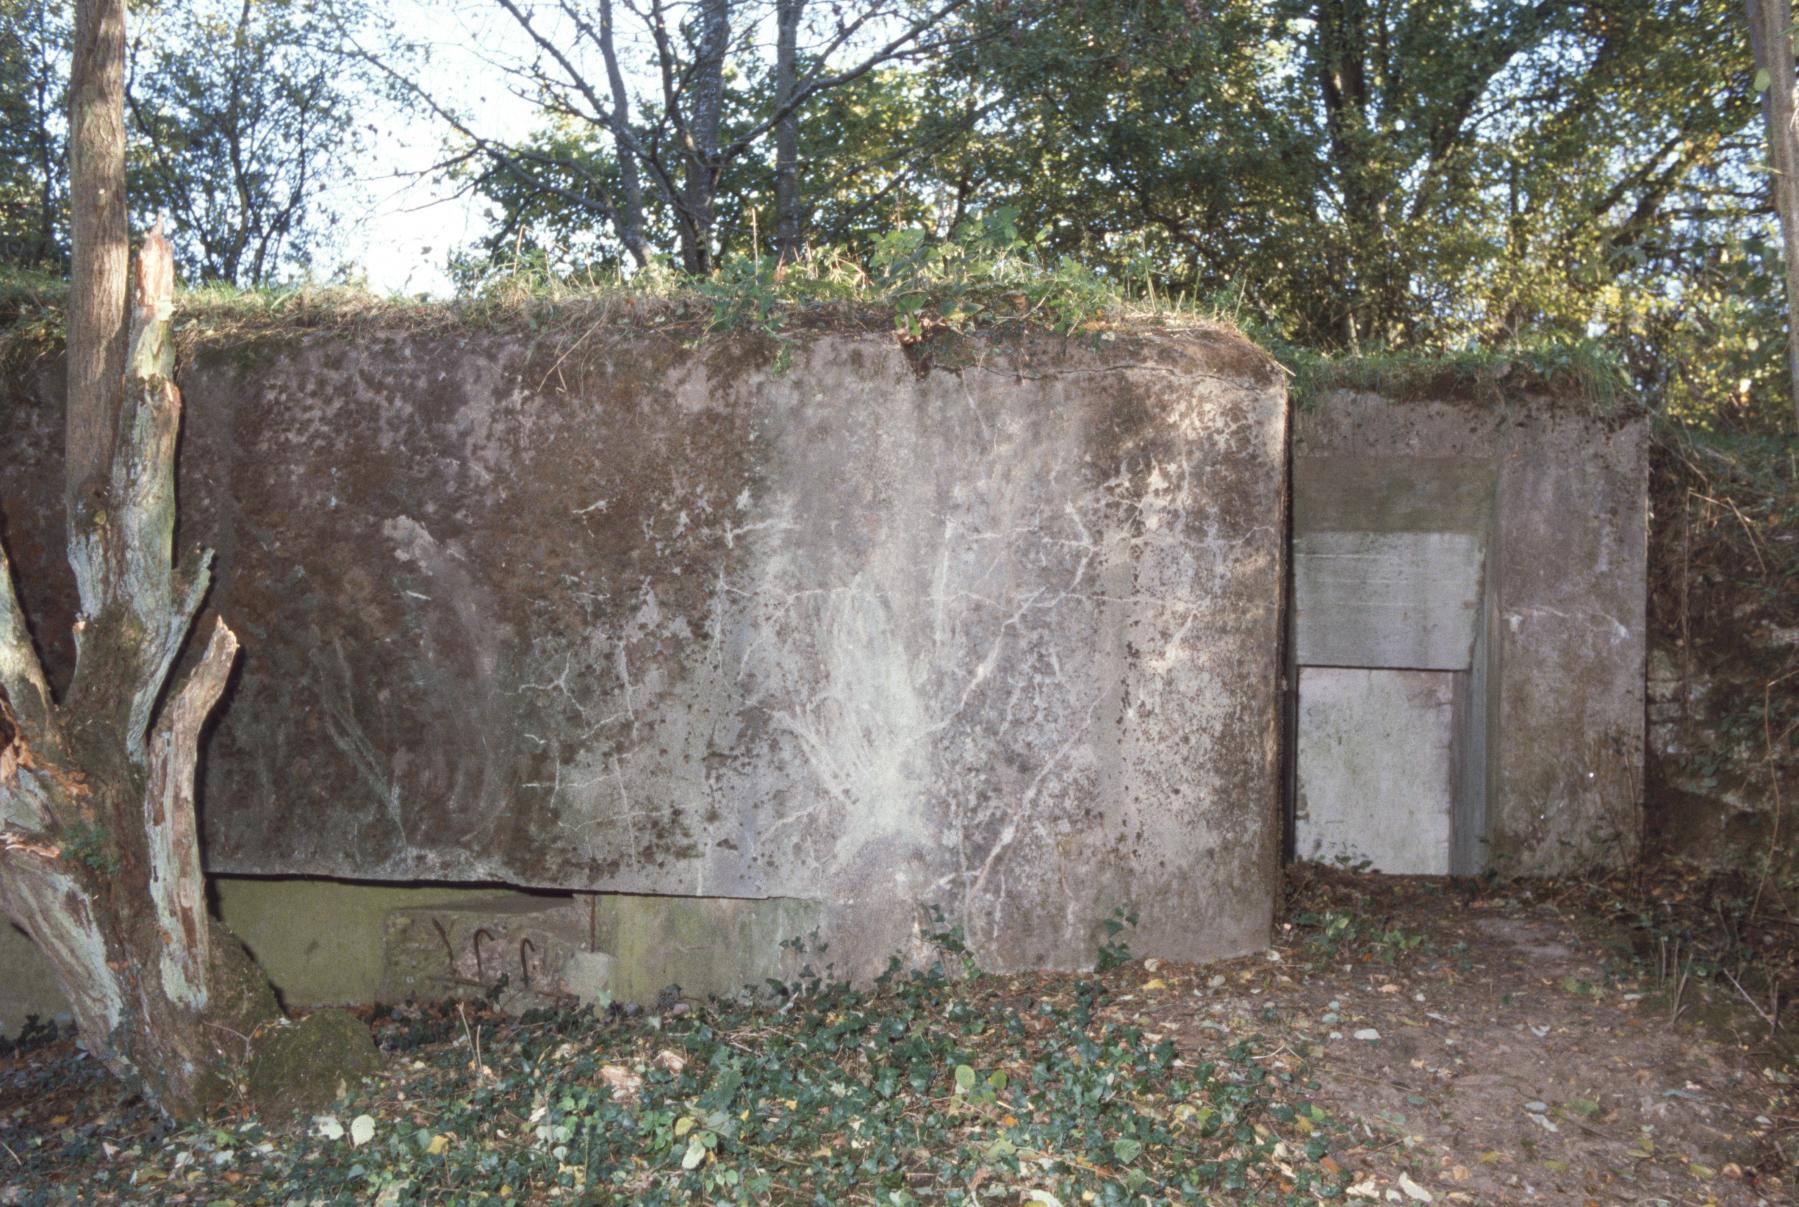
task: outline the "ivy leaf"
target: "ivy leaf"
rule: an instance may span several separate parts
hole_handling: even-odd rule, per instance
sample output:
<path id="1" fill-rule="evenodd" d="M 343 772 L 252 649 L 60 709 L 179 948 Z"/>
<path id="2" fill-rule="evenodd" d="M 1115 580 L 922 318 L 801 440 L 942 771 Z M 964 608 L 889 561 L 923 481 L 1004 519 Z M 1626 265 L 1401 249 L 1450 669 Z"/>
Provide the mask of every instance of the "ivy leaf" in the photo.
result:
<path id="1" fill-rule="evenodd" d="M 1114 1155 L 1121 1164 L 1128 1164 L 1138 1156 L 1143 1148 L 1141 1142 L 1130 1138 L 1119 1138 L 1114 1142 L 1113 1149 Z"/>
<path id="2" fill-rule="evenodd" d="M 976 1081 L 976 1075 L 974 1069 L 966 1064 L 960 1064 L 955 1068 L 954 1079 L 958 1092 L 966 1093 L 972 1089 Z"/>

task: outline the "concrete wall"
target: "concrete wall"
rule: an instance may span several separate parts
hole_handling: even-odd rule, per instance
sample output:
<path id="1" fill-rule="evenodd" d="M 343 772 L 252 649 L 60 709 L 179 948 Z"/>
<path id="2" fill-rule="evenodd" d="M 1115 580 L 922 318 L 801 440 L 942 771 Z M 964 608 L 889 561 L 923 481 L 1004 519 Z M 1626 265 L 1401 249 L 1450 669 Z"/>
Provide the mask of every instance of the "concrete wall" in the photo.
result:
<path id="1" fill-rule="evenodd" d="M 815 903 L 783 899 L 759 900 L 610 895 L 597 897 L 509 891 L 502 886 L 404 886 L 313 879 L 213 877 L 210 882 L 218 914 L 254 955 L 287 1005 L 300 1007 L 484 996 L 508 981 L 500 1003 L 518 1009 L 554 1004 L 555 995 L 569 993 L 590 1001 L 602 990 L 615 1001 L 650 1006 L 673 985 L 696 1000 L 765 987 L 769 979 L 791 984 L 809 968 L 820 975 L 837 975 L 833 953 L 817 939 L 822 909 Z M 0 1038 L 15 1038 L 30 1015 L 68 1022 L 67 1006 L 49 965 L 26 937 L 12 926 L 0 926 Z M 521 940 L 529 941 L 528 970 L 520 969 Z M 528 978 L 539 992 L 519 995 Z M 476 945 L 485 949 L 485 967 L 475 955 Z M 597 962 L 576 955 L 599 952 Z"/>
<path id="2" fill-rule="evenodd" d="M 27 936 L 9 923 L 0 919 L 0 1038 L 14 1039 L 32 1015 L 45 1020 L 56 1019 L 66 1022 L 71 1020 L 66 1000 L 57 985 L 48 965 Z"/>
<path id="3" fill-rule="evenodd" d="M 1463 873 L 1488 867 L 1546 875 L 1628 858 L 1640 843 L 1646 635 L 1647 425 L 1638 410 L 1604 413 L 1576 400 L 1537 398 L 1499 405 L 1488 402 L 1393 402 L 1365 393 L 1337 392 L 1296 416 L 1294 428 L 1296 660 L 1300 665 L 1451 671 L 1455 676 L 1457 735 L 1447 793 L 1453 808 L 1449 866 Z M 1396 757 L 1394 748 L 1367 736 L 1373 716 L 1356 722 L 1377 759 Z M 1357 773 L 1353 746 L 1345 750 L 1331 783 Z M 1372 830 L 1384 802 L 1368 799 Z M 1303 678 L 1300 747 L 1306 748 Z M 1326 771 L 1314 763 L 1314 785 Z"/>
<path id="4" fill-rule="evenodd" d="M 938 349 L 934 368 L 882 335 L 812 333 L 778 373 L 766 340 L 687 341 L 643 330 L 594 328 L 542 340 L 507 334 L 315 336 L 272 351 L 209 350 L 183 366 L 182 537 L 219 550 L 215 605 L 244 639 L 242 669 L 207 752 L 205 850 L 212 872 L 504 883 L 557 889 L 818 901 L 840 970 L 871 972 L 916 939 L 923 910 L 939 906 L 990 968 L 1085 964 L 1117 907 L 1139 909 L 1138 950 L 1199 959 L 1260 947 L 1269 934 L 1276 872 L 1276 704 L 1287 408 L 1278 370 L 1243 340 L 1217 331 L 1121 336 L 1101 346 L 1050 339 Z M 1 415 L 0 505 L 36 628 L 65 666 L 71 595 L 59 560 L 57 374 Z"/>

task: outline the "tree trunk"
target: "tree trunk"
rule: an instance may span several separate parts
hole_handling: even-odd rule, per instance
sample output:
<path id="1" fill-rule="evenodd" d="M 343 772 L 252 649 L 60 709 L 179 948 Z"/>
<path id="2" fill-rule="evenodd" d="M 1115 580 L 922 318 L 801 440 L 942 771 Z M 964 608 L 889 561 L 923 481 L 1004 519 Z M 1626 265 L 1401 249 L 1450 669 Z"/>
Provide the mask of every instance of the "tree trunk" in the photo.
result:
<path id="1" fill-rule="evenodd" d="M 201 729 L 224 689 L 238 645 L 223 621 L 215 623 L 198 660 L 182 682 L 163 692 L 207 589 L 209 554 L 196 552 L 174 565 L 175 457 L 182 399 L 172 379 L 173 252 L 159 229 L 148 237 L 138 263 L 128 345 L 114 376 L 112 346 L 125 333 L 122 118 L 123 11 L 119 0 L 81 0 L 78 15 L 71 129 L 71 189 L 77 217 L 70 313 L 68 428 L 69 554 L 80 602 L 74 675 L 64 700 L 55 699 L 35 652 L 4 550 L 0 547 L 0 908 L 32 938 L 54 969 L 89 1051 L 171 1117 L 190 1118 L 222 1099 L 249 1053 L 249 1036 L 278 1012 L 269 986 L 243 950 L 207 915 L 193 791 Z"/>
<path id="2" fill-rule="evenodd" d="M 777 44 L 774 103 L 778 119 L 775 132 L 776 253 L 783 263 L 799 255 L 803 225 L 800 207 L 798 148 L 798 113 L 792 102 L 797 85 L 797 36 L 806 0 L 777 0 Z"/>
<path id="3" fill-rule="evenodd" d="M 68 305 L 68 378 L 71 403 L 67 412 L 68 495 L 65 501 L 72 535 L 82 516 L 105 509 L 100 495 L 112 463 L 112 444 L 117 428 L 125 354 L 128 238 L 124 179 L 125 132 L 124 120 L 125 0 L 77 0 L 70 94 L 69 137 L 72 260 L 88 266 L 72 280 Z"/>
<path id="4" fill-rule="evenodd" d="M 718 160 L 718 143 L 724 98 L 724 68 L 730 33 L 730 0 L 702 0 L 699 9 L 699 28 L 692 72 L 692 88 L 680 218 L 684 267 L 693 274 L 706 274 L 712 269 L 717 179 L 721 166 Z"/>
<path id="5" fill-rule="evenodd" d="M 1795 77 L 1790 0 L 1747 0 L 1747 14 L 1752 48 L 1758 70 L 1767 73 L 1768 85 L 1761 95 L 1768 131 L 1771 192 L 1781 231 L 1788 306 L 1788 365 L 1793 397 L 1795 428 L 1799 431 L 1799 131 L 1795 131 Z"/>
<path id="6" fill-rule="evenodd" d="M 638 268 L 648 265 L 650 250 L 645 230 L 642 189 L 636 151 L 624 136 L 629 127 L 630 115 L 629 95 L 620 66 L 615 44 L 612 0 L 601 0 L 599 15 L 599 39 L 613 103 L 612 126 L 616 158 L 619 166 L 622 197 L 618 215 L 621 240 Z"/>

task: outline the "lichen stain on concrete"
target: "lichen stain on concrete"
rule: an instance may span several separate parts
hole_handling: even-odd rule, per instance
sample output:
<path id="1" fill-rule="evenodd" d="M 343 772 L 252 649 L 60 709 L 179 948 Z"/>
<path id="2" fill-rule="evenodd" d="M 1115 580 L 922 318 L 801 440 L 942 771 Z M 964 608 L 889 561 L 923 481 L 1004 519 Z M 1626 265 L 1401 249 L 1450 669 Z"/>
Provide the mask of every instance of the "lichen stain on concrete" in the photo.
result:
<path id="1" fill-rule="evenodd" d="M 1098 350 L 1050 339 L 961 344 L 921 375 L 888 337 L 817 330 L 795 341 L 791 368 L 773 373 L 766 341 L 719 339 L 700 348 L 626 327 L 561 346 L 504 333 L 385 342 L 378 354 L 322 337 L 258 365 L 198 370 L 185 382 L 190 418 L 182 477 L 184 531 L 221 549 L 217 607 L 245 632 L 245 672 L 210 750 L 206 855 L 219 872 L 502 881 L 577 890 L 813 899 L 843 971 L 875 971 L 940 907 L 991 968 L 1087 963 L 1113 910 L 1135 905 L 1142 952 L 1208 958 L 1264 944 L 1273 907 L 1278 829 L 1275 733 L 1286 409 L 1278 370 L 1241 339 L 1210 331 L 1132 335 Z M 6 467 L 6 496 L 56 497 L 50 481 L 19 482 Z"/>

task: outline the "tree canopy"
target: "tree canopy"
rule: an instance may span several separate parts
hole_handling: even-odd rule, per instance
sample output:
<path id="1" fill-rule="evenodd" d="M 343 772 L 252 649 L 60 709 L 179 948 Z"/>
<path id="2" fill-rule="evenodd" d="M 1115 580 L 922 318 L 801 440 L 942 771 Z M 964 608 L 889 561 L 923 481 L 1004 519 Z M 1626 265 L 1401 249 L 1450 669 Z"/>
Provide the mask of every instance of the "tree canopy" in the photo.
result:
<path id="1" fill-rule="evenodd" d="M 734 258 L 828 250 L 865 266 L 896 229 L 945 240 L 983 214 L 1010 213 L 1040 255 L 1224 309 L 1265 339 L 1336 352 L 1396 347 L 1437 350 L 1595 337 L 1608 344 L 1646 390 L 1673 407 L 1776 414 L 1789 393 L 1777 355 L 1785 311 L 1753 57 L 1740 0 L 935 0 L 484 0 L 478 7 L 507 37 L 481 48 L 496 86 L 530 99 L 537 117 L 526 129 L 497 129 L 442 88 L 403 43 L 428 36 L 393 17 L 387 37 L 369 36 L 363 0 L 198 0 L 146 5 L 129 84 L 134 206 L 173 212 L 179 262 L 191 277 L 258 285 L 304 269 L 334 220 L 327 189 L 359 152 L 359 117 L 380 91 L 400 96 L 444 141 L 439 170 L 484 199 L 489 225 L 455 258 L 466 286 L 523 265 L 558 276 L 633 272 L 660 262 L 703 278 Z M 61 266 L 66 258 L 66 186 L 60 174 L 66 21 L 48 0 L 0 0 L 12 37 L 0 49 L 0 254 L 9 263 Z M 455 28 L 449 0 L 419 0 L 434 39 Z"/>
<path id="2" fill-rule="evenodd" d="M 360 145 L 359 86 L 337 47 L 333 32 L 365 11 L 359 0 L 159 0 L 134 6 L 126 88 L 129 199 L 133 228 L 146 229 L 158 215 L 168 215 L 178 264 L 190 280 L 263 287 L 301 271 L 335 217 L 325 197 L 345 176 Z M 0 0 L 0 183 L 0 263 L 68 271 L 69 209 L 66 151 L 71 22 L 58 0 Z"/>
<path id="3" fill-rule="evenodd" d="M 884 233 L 911 226 L 944 238 L 973 216 L 1012 206 L 1042 253 L 1225 306 L 1267 337 L 1327 350 L 1458 347 L 1599 336 L 1658 394 L 1683 403 L 1784 394 L 1776 351 L 1783 314 L 1757 100 L 1743 14 L 1733 0 L 1508 0 L 1477 6 L 1444 0 L 980 0 L 958 5 L 791 3 L 802 31 L 798 76 L 836 81 L 794 102 L 766 5 L 712 1 L 647 7 L 658 28 L 640 62 L 617 48 L 596 58 L 625 70 L 586 73 L 546 35 L 544 57 L 518 67 L 544 95 L 543 120 L 528 138 L 504 146 L 464 128 L 458 167 L 491 204 L 492 228 L 464 273 L 532 258 L 558 274 L 644 263 L 658 255 L 706 272 L 722 257 L 780 249 L 779 229 L 866 262 Z M 729 27 L 717 99 L 720 152 L 708 161 L 707 256 L 695 258 L 682 107 L 698 103 L 708 20 Z M 584 34 L 604 51 L 615 5 L 502 5 L 535 31 L 559 14 L 597 13 Z M 794 187 L 783 201 L 779 150 L 765 134 L 791 115 Z M 847 47 L 885 48 L 883 30 L 900 31 L 904 54 L 844 54 Z M 835 69 L 807 48 L 820 41 L 864 71 Z M 863 32 L 832 47 L 829 34 L 853 27 Z"/>

